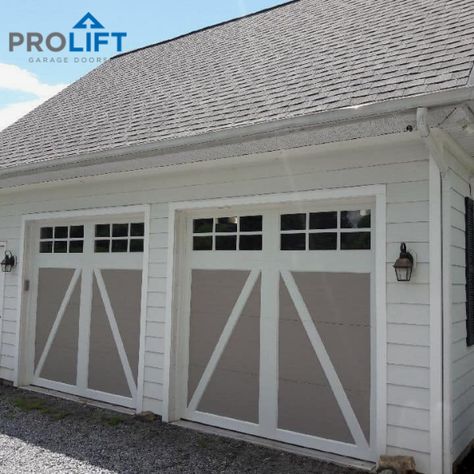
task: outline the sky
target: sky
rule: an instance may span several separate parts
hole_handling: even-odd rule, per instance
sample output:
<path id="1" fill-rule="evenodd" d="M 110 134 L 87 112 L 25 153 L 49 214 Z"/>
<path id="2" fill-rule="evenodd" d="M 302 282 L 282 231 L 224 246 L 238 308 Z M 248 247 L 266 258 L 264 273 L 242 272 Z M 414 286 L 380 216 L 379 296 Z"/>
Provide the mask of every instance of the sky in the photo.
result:
<path id="1" fill-rule="evenodd" d="M 2 21 L 0 25 L 0 131 L 100 64 L 105 59 L 117 54 L 117 37 L 109 36 L 103 40 L 111 44 L 97 44 L 98 52 L 70 52 L 70 32 L 74 34 L 74 49 L 86 48 L 87 33 L 104 32 L 104 36 L 114 32 L 124 33 L 122 51 L 127 51 L 175 37 L 182 34 L 283 3 L 288 0 L 139 0 L 127 1 L 97 0 L 93 1 L 37 0 L 16 0 L 12 2 L 2 2 Z M 49 51 L 46 46 L 46 38 L 52 33 L 60 33 L 66 40 L 65 48 L 60 51 Z M 89 12 L 102 25 L 104 29 L 92 29 L 91 19 L 86 22 L 87 29 L 73 28 Z M 31 51 L 27 51 L 28 33 L 38 33 L 43 37 L 39 46 L 43 51 L 38 51 L 31 44 Z M 50 41 L 51 48 L 60 48 L 61 37 L 53 34 Z M 10 48 L 10 41 L 20 43 L 23 38 L 23 42 Z M 30 35 L 30 39 L 34 41 L 38 36 Z"/>

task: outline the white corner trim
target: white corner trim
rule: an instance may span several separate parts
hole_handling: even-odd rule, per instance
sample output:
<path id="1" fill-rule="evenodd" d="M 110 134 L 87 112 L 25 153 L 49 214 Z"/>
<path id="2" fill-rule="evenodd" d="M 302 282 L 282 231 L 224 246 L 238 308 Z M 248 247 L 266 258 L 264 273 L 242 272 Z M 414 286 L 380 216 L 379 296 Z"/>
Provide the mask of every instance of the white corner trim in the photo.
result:
<path id="1" fill-rule="evenodd" d="M 448 171 L 448 176 L 444 178 L 441 184 L 442 214 L 442 229 L 443 227 L 442 241 L 443 257 L 442 255 L 443 289 L 443 319 L 442 323 L 443 337 L 443 416 L 443 453 L 444 473 L 451 473 L 453 461 L 451 448 L 453 432 L 452 421 L 452 406 L 451 361 L 451 304 L 452 302 L 451 289 L 452 280 L 450 268 L 451 260 L 451 201 L 449 184 L 450 174 Z"/>
<path id="2" fill-rule="evenodd" d="M 442 340 L 443 336 L 442 327 L 443 316 L 442 253 L 441 175 L 436 161 L 430 154 L 429 169 L 429 230 L 430 238 L 429 245 L 430 267 L 430 285 L 429 289 L 430 301 L 430 474 L 442 474 L 443 470 L 443 349 Z"/>
<path id="3" fill-rule="evenodd" d="M 387 279 L 386 266 L 387 259 L 386 216 L 386 187 L 382 186 L 376 193 L 375 220 L 375 311 L 376 318 L 375 337 L 376 366 L 375 368 L 376 376 L 374 394 L 376 400 L 375 417 L 376 415 L 375 436 L 375 440 L 374 444 L 377 458 L 386 453 L 387 445 L 387 305 L 386 301 L 387 286 L 386 277 Z"/>

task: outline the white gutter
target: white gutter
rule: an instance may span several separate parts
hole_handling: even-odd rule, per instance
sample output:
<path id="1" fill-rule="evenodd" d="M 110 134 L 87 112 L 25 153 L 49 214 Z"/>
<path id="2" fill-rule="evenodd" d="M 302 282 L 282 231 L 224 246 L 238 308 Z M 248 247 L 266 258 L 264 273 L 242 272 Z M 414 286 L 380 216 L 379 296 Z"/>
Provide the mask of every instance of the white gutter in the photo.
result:
<path id="1" fill-rule="evenodd" d="M 8 166 L 0 170 L 0 180 L 5 176 L 18 176 L 42 169 L 55 168 L 72 168 L 104 162 L 120 161 L 135 155 L 150 152 L 155 152 L 160 154 L 171 153 L 181 149 L 192 149 L 198 147 L 204 147 L 225 142 L 238 142 L 246 138 L 255 138 L 259 136 L 287 132 L 340 122 L 354 120 L 365 117 L 387 115 L 415 109 L 419 107 L 434 107 L 457 104 L 474 99 L 474 87 L 465 87 L 447 91 L 393 100 L 343 108 L 331 111 L 262 123 L 254 124 L 246 124 L 218 131 L 192 136 L 144 144 L 126 146 L 101 152 L 89 153 L 70 156 L 38 162 L 27 165 Z"/>

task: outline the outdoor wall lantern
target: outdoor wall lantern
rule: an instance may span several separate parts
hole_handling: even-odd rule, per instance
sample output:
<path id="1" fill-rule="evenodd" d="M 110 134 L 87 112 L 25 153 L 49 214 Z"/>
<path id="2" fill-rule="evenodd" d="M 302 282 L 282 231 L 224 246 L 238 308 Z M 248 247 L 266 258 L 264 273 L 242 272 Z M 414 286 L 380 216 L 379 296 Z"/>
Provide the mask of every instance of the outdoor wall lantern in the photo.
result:
<path id="1" fill-rule="evenodd" d="M 1 266 L 1 271 L 5 273 L 6 272 L 11 272 L 14 267 L 15 267 L 16 263 L 16 259 L 11 252 L 11 251 L 7 250 L 6 252 L 5 250 L 5 254 L 4 258 L 0 264 Z"/>
<path id="2" fill-rule="evenodd" d="M 414 259 L 411 253 L 407 251 L 405 243 L 401 243 L 400 248 L 400 256 L 396 261 L 393 266 L 395 270 L 397 281 L 405 282 L 410 281 L 414 265 Z"/>

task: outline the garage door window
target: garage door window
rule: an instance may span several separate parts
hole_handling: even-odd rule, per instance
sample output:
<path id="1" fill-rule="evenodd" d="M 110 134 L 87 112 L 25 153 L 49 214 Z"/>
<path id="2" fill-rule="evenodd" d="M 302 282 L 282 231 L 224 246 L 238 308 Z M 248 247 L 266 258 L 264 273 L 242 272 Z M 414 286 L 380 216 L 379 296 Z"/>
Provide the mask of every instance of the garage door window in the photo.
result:
<path id="1" fill-rule="evenodd" d="M 280 250 L 292 250 L 369 250 L 371 243 L 371 217 L 370 210 L 354 210 L 349 211 L 331 211 L 308 213 L 281 214 L 280 223 Z"/>
<path id="2" fill-rule="evenodd" d="M 229 251 L 255 251 L 262 250 L 262 215 L 256 215 L 254 216 L 237 216 L 195 219 L 193 221 L 193 250 L 198 251 L 206 250 Z"/>
<path id="3" fill-rule="evenodd" d="M 139 222 L 137 223 L 127 223 L 97 224 L 95 227 L 95 236 L 94 249 L 96 253 L 122 252 L 143 252 L 144 244 L 144 223 Z"/>
<path id="4" fill-rule="evenodd" d="M 84 225 L 73 225 L 71 226 L 40 227 L 40 253 L 83 253 L 84 231 Z"/>

